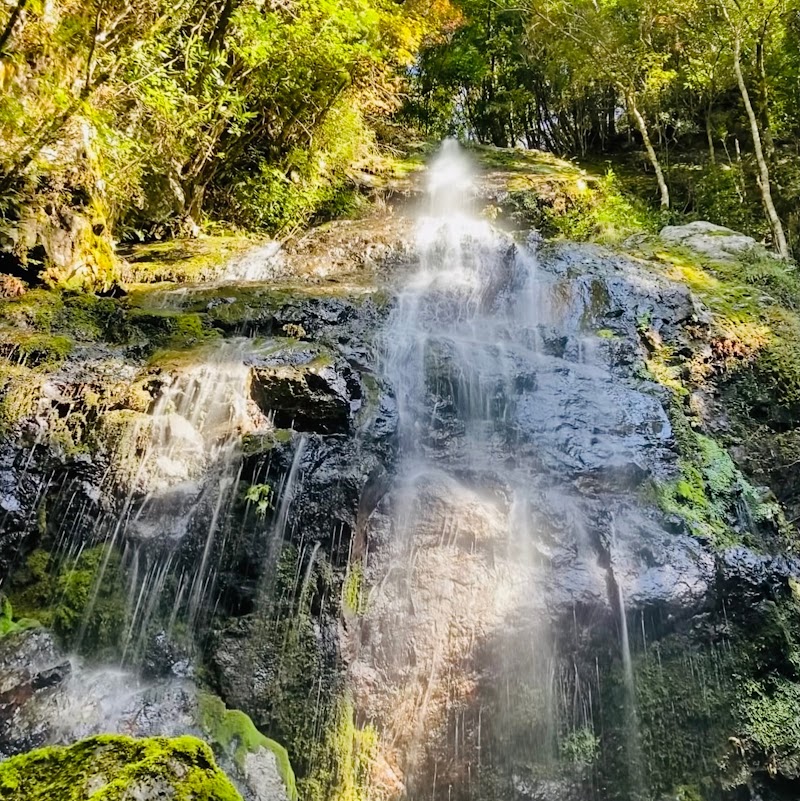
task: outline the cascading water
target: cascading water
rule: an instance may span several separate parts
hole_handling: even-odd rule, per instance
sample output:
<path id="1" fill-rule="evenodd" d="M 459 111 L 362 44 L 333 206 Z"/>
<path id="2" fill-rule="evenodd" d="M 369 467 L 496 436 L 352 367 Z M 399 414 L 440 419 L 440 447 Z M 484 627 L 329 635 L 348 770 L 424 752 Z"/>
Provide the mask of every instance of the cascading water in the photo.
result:
<path id="1" fill-rule="evenodd" d="M 499 447 L 511 435 L 517 361 L 536 341 L 527 324 L 532 310 L 517 301 L 518 295 L 530 299 L 536 258 L 485 222 L 468 214 L 472 185 L 469 165 L 456 144 L 448 141 L 431 169 L 429 179 L 430 213 L 418 221 L 419 268 L 402 291 L 388 327 L 385 372 L 398 393 L 401 462 L 394 492 L 394 510 L 386 547 L 368 573 L 382 576 L 371 597 L 358 660 L 378 672 L 387 685 L 362 700 L 368 716 L 379 720 L 387 752 L 376 778 L 379 794 L 395 795 L 401 785 L 409 797 L 461 797 L 478 778 L 486 727 L 482 709 L 472 704 L 480 686 L 483 668 L 474 646 L 504 627 L 504 618 L 535 601 L 538 592 L 536 555 L 531 551 L 530 527 L 535 526 L 522 487 Z M 527 645 L 532 660 L 543 667 L 550 659 L 546 629 Z M 541 688 L 545 698 L 553 691 L 549 674 Z M 504 659 L 498 651 L 491 661 Z"/>
<path id="2" fill-rule="evenodd" d="M 218 568 L 215 558 L 225 551 L 227 516 L 241 485 L 243 435 L 274 430 L 273 421 L 256 406 L 250 395 L 250 361 L 260 348 L 270 349 L 269 343 L 247 339 L 234 339 L 212 344 L 190 354 L 167 375 L 152 411 L 135 422 L 113 453 L 105 484 L 121 498 L 117 509 L 97 521 L 95 542 L 105 546 L 74 647 L 81 648 L 101 592 L 120 575 L 127 577 L 127 601 L 119 646 L 122 665 L 138 667 L 157 623 L 169 642 L 180 620 L 182 647 L 189 647 L 200 617 L 207 616 L 213 606 Z M 270 529 L 269 563 L 274 562 L 284 537 L 305 441 L 299 436 L 293 465 L 275 494 L 278 514 Z M 56 553 L 62 570 L 76 569 L 87 546 L 84 540 L 71 538 L 65 527 Z M 261 483 L 262 496 L 253 500 L 268 507 L 272 502 L 272 487 Z"/>
<path id="3" fill-rule="evenodd" d="M 47 683 L 10 747 L 29 748 L 48 720 L 47 742 L 63 742 L 101 731 L 209 736 L 198 703 L 208 689 L 284 744 L 317 797 L 394 801 L 648 801 L 667 789 L 652 732 L 668 732 L 683 712 L 641 704 L 644 677 L 669 693 L 670 671 L 661 672 L 661 642 L 673 624 L 672 609 L 693 609 L 707 595 L 710 560 L 697 540 L 678 534 L 643 491 L 652 478 L 671 480 L 676 457 L 661 394 L 642 373 L 639 322 L 657 302 L 661 321 L 671 314 L 648 273 L 588 246 L 524 246 L 479 216 L 480 196 L 465 155 L 450 141 L 429 170 L 427 204 L 417 220 L 413 246 L 395 245 L 381 272 L 370 273 L 354 295 L 339 282 L 312 288 L 248 282 L 273 275 L 278 257 L 268 249 L 227 277 L 247 284 L 157 290 L 135 310 L 157 329 L 190 314 L 223 335 L 176 341 L 177 348 L 144 363 L 142 345 L 105 349 L 86 371 L 69 364 L 40 403 L 49 412 L 29 454 L 20 448 L 19 470 L 0 473 L 6 519 L 37 530 L 44 551 L 31 554 L 19 597 L 40 586 L 41 556 L 48 557 L 48 604 L 62 612 L 57 594 L 90 585 L 78 645 L 101 648 L 96 666 L 54 651 L 19 686 Z M 100 421 L 86 451 L 64 467 L 50 457 L 48 437 L 74 409 Z M 110 364 L 124 366 L 125 397 L 85 410 L 68 395 L 106 386 L 96 375 Z M 723 685 L 722 663 L 690 660 L 684 667 L 705 688 Z M 356 251 L 388 221 L 376 218 L 357 237 L 349 220 L 342 235 Z M 707 713 L 715 714 L 714 693 L 702 691 Z M 274 801 L 271 789 L 245 798 Z M 27 491 L 11 493 L 9 474 Z"/>
<path id="4" fill-rule="evenodd" d="M 429 172 L 430 211 L 419 219 L 417 234 L 418 266 L 401 292 L 387 327 L 384 372 L 398 394 L 400 463 L 392 492 L 370 523 L 364 571 L 372 588 L 359 629 L 351 675 L 360 712 L 380 729 L 381 751 L 374 777 L 377 798 L 442 799 L 489 797 L 486 782 L 501 772 L 523 796 L 529 775 L 554 764 L 582 737 L 593 743 L 592 693 L 598 693 L 599 675 L 585 677 L 559 653 L 548 607 L 553 545 L 564 538 L 581 563 L 581 590 L 603 593 L 610 565 L 602 566 L 590 513 L 574 498 L 571 480 L 553 462 L 605 449 L 610 467 L 630 443 L 614 439 L 621 428 L 629 435 L 652 426 L 651 419 L 621 422 L 627 410 L 614 407 L 616 399 L 593 394 L 609 376 L 586 343 L 598 340 L 583 330 L 582 311 L 590 304 L 538 270 L 535 254 L 469 211 L 473 190 L 469 163 L 455 142 L 447 142 Z M 631 660 L 626 639 L 621 639 L 617 654 Z M 605 600 L 624 615 L 619 598 Z M 583 425 L 592 441 L 579 441 Z"/>

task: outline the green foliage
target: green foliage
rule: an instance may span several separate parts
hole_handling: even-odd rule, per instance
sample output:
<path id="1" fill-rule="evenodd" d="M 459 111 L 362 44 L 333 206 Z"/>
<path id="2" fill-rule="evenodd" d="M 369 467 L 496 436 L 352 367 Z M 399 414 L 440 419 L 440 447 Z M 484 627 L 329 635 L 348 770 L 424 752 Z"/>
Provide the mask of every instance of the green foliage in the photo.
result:
<path id="1" fill-rule="evenodd" d="M 245 499 L 249 502 L 255 505 L 257 515 L 261 518 L 265 517 L 267 512 L 272 508 L 272 497 L 273 493 L 272 488 L 269 484 L 253 484 L 248 487 L 245 493 Z"/>
<path id="2" fill-rule="evenodd" d="M 788 772 L 787 768 L 796 769 L 800 766 L 800 684 L 777 677 L 763 684 L 752 680 L 745 683 L 737 710 L 743 722 L 742 733 L 748 740 L 751 746 L 767 758 L 771 758 L 780 763 L 782 769 Z"/>
<path id="3" fill-rule="evenodd" d="M 79 219 L 86 223 L 74 265 L 61 271 L 57 279 L 66 286 L 82 280 L 90 266 L 97 273 L 107 272 L 113 258 L 110 233 L 121 239 L 163 238 L 184 230 L 194 234 L 207 216 L 227 218 L 238 224 L 276 230 L 302 223 L 320 211 L 339 212 L 349 203 L 345 187 L 354 163 L 360 160 L 373 139 L 372 126 L 395 108 L 400 89 L 398 73 L 409 66 L 423 37 L 450 12 L 446 0 L 423 4 L 417 0 L 398 5 L 376 0 L 303 0 L 267 7 L 257 0 L 209 4 L 192 0 L 177 7 L 161 0 L 110 1 L 99 8 L 57 0 L 54 6 L 28 5 L 4 44 L 0 108 L 0 243 L 13 247 L 24 242 L 16 223 L 31 208 L 37 223 L 65 220 L 64 229 Z M 51 269 L 56 260 L 46 253 Z M 23 245 L 18 256 L 28 258 Z"/>
<path id="4" fill-rule="evenodd" d="M 633 234 L 654 230 L 657 226 L 656 216 L 639 202 L 623 194 L 618 179 L 610 169 L 595 185 L 579 184 L 565 210 L 545 209 L 545 220 L 547 225 L 563 237 L 577 241 L 592 241 L 608 244 L 620 243 Z"/>
<path id="5" fill-rule="evenodd" d="M 675 783 L 703 783 L 715 773 L 715 765 L 726 751 L 728 738 L 735 729 L 732 705 L 736 694 L 738 655 L 725 649 L 698 648 L 675 636 L 653 645 L 647 653 L 637 654 L 634 664 L 637 712 L 644 761 L 648 766 L 650 786 L 656 791 L 667 792 L 673 789 Z"/>
<path id="6" fill-rule="evenodd" d="M 600 742 L 598 738 L 590 727 L 584 726 L 569 733 L 559 744 L 560 755 L 563 760 L 581 765 L 592 765 L 598 757 L 600 750 Z"/>
<path id="7" fill-rule="evenodd" d="M 536 226 L 546 234 L 576 241 L 591 241 L 606 244 L 618 244 L 634 234 L 657 230 L 659 219 L 646 205 L 623 190 L 620 181 L 611 169 L 602 177 L 598 178 L 584 172 L 567 162 L 547 163 L 545 155 L 535 154 L 537 158 L 516 158 L 510 163 L 504 163 L 493 153 L 478 151 L 481 162 L 486 162 L 497 168 L 521 173 L 509 182 L 509 202 L 516 216 Z"/>
<path id="8" fill-rule="evenodd" d="M 321 125 L 312 147 L 291 151 L 279 167 L 264 158 L 223 193 L 217 193 L 214 199 L 217 212 L 250 228 L 275 232 L 302 225 L 314 216 L 340 216 L 352 210 L 356 202 L 348 184 L 348 175 L 354 165 L 368 157 L 372 147 L 372 134 L 365 123 L 356 97 L 345 97 L 329 111 L 325 122 Z"/>
<path id="9" fill-rule="evenodd" d="M 730 165 L 710 165 L 703 168 L 692 167 L 683 171 L 679 164 L 670 172 L 677 202 L 683 199 L 682 194 L 686 191 L 686 202 L 698 218 L 708 220 L 761 238 L 767 234 L 760 201 L 756 193 L 746 191 L 749 181 L 741 162 Z M 685 181 L 680 181 L 685 174 Z"/>
<path id="10" fill-rule="evenodd" d="M 11 603 L 7 597 L 3 595 L 0 598 L 0 638 L 23 631 L 38 626 L 38 621 L 25 618 L 15 621 Z"/>
<path id="11" fill-rule="evenodd" d="M 200 697 L 201 722 L 206 732 L 236 764 L 244 772 L 247 753 L 255 752 L 262 748 L 269 750 L 275 755 L 280 775 L 286 789 L 289 801 L 298 801 L 295 778 L 286 749 L 276 742 L 263 735 L 244 712 L 227 709 L 223 701 L 217 697 L 204 692 Z"/>
<path id="12" fill-rule="evenodd" d="M 241 801 L 240 795 L 215 763 L 212 752 L 206 744 L 192 737 L 136 739 L 119 735 L 102 735 L 83 740 L 68 747 L 50 746 L 19 755 L 0 763 L 0 798 L 10 801 L 82 801 L 89 796 L 97 801 L 123 801 L 130 798 L 151 797 L 151 792 L 167 792 L 173 801 L 196 801 L 200 799 L 219 801 Z"/>
<path id="13" fill-rule="evenodd" d="M 125 616 L 125 584 L 118 553 L 107 546 L 102 545 L 84 549 L 76 558 L 58 562 L 45 551 L 36 549 L 27 559 L 26 569 L 15 575 L 10 595 L 15 606 L 25 614 L 52 628 L 67 644 L 80 647 L 84 652 L 95 654 L 113 650 L 118 647 Z"/>

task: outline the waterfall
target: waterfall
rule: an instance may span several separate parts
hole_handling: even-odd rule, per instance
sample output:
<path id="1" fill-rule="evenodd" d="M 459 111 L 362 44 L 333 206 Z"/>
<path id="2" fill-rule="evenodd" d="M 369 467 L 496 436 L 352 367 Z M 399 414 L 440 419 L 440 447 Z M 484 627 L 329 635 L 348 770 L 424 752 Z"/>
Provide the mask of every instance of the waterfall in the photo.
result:
<path id="1" fill-rule="evenodd" d="M 610 381 L 601 339 L 586 322 L 598 301 L 590 284 L 571 283 L 540 269 L 535 251 L 476 214 L 476 188 L 469 159 L 455 142 L 446 142 L 429 169 L 427 202 L 416 228 L 416 263 L 401 288 L 384 337 L 382 371 L 396 392 L 399 415 L 399 463 L 390 494 L 368 527 L 365 576 L 372 589 L 359 627 L 351 675 L 359 710 L 381 733 L 381 754 L 375 778 L 377 796 L 466 800 L 480 795 L 482 783 L 504 775 L 511 783 L 504 792 L 535 798 L 541 776 L 570 763 L 575 783 L 589 783 L 600 732 L 593 715 L 606 678 L 560 653 L 557 644 L 579 636 L 581 596 L 601 600 L 608 611 L 607 631 L 622 638 L 617 652 L 625 678 L 626 731 L 633 798 L 640 784 L 632 659 L 623 610 L 623 587 L 613 579 L 608 550 L 617 547 L 602 506 L 575 493 L 575 477 L 603 468 L 586 460 L 597 453 L 604 466 L 627 459 L 637 425 L 657 431 L 640 401 L 643 423 L 626 421 L 627 407 L 607 391 Z M 553 621 L 551 601 L 554 591 L 572 604 L 572 620 Z M 560 554 L 572 553 L 574 587 L 557 579 Z M 623 510 L 618 524 L 627 537 L 634 530 Z"/>
<path id="2" fill-rule="evenodd" d="M 483 766 L 494 758 L 487 744 L 514 711 L 506 690 L 520 675 L 536 685 L 543 701 L 542 723 L 528 745 L 549 760 L 556 756 L 555 681 L 548 624 L 536 611 L 541 599 L 540 558 L 533 546 L 536 518 L 527 494 L 527 478 L 508 464 L 508 448 L 515 438 L 516 397 L 521 369 L 539 357 L 536 324 L 542 313 L 535 287 L 537 268 L 535 254 L 471 212 L 475 191 L 470 163 L 456 142 L 446 142 L 430 169 L 428 183 L 429 208 L 417 224 L 418 264 L 402 290 L 386 330 L 383 371 L 397 392 L 401 460 L 391 497 L 391 532 L 379 539 L 389 544 L 368 556 L 369 574 L 377 585 L 372 592 L 361 637 L 359 661 L 378 671 L 385 683 L 361 699 L 367 716 L 378 722 L 392 775 L 377 776 L 380 794 L 402 775 L 408 797 L 468 798 Z M 493 716 L 476 701 L 490 672 L 508 686 L 494 686 Z M 519 615 L 525 620 L 525 642 L 513 643 L 506 635 Z"/>

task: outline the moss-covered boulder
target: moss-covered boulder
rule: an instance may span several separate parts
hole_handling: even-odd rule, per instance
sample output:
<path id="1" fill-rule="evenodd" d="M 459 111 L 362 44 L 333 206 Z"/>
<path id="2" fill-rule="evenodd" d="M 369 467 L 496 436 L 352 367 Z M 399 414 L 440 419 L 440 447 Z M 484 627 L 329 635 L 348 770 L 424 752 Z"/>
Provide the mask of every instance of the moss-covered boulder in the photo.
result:
<path id="1" fill-rule="evenodd" d="M 75 208 L 53 201 L 29 205 L 24 211 L 18 224 L 6 241 L 0 242 L 6 252 L 14 254 L 20 260 L 19 268 L 31 282 L 71 289 L 97 290 L 110 288 L 120 277 L 119 261 L 115 253 L 102 204 L 94 200 L 82 208 Z"/>
<path id="2" fill-rule="evenodd" d="M 0 763 L 0 798 L 4 801 L 83 801 L 90 798 L 94 801 L 121 801 L 129 799 L 145 799 L 155 801 L 241 801 L 241 797 L 225 775 L 217 766 L 210 748 L 194 737 L 136 739 L 117 735 L 103 735 L 83 740 L 69 747 L 45 747 Z"/>

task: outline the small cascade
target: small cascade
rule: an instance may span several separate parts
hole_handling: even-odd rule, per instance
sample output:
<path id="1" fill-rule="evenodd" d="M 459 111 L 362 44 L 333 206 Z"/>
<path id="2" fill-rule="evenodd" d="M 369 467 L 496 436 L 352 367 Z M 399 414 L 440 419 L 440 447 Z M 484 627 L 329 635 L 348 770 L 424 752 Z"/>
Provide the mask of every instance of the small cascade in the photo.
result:
<path id="1" fill-rule="evenodd" d="M 166 590 L 179 561 L 178 552 L 189 533 L 203 527 L 201 551 L 190 572 L 182 575 L 172 604 L 171 623 L 184 612 L 191 630 L 214 584 L 214 571 L 209 560 L 220 531 L 220 521 L 237 485 L 241 467 L 240 436 L 253 426 L 249 407 L 249 372 L 243 360 L 250 344 L 244 341 L 229 341 L 203 352 L 203 359 L 179 367 L 163 389 L 150 415 L 136 422 L 135 430 L 127 441 L 140 444 L 136 451 L 116 453 L 111 480 L 126 489 L 123 505 L 105 538 L 106 550 L 85 615 L 86 622 L 91 618 L 96 597 L 106 577 L 109 561 L 117 550 L 123 549 L 123 567 L 129 578 L 126 627 L 122 641 L 122 662 L 136 664 L 143 650 L 150 625 L 156 614 L 163 611 Z M 87 633 L 84 622 L 75 647 Z"/>
<path id="2" fill-rule="evenodd" d="M 89 626 L 110 582 L 126 581 L 124 627 L 119 633 L 119 653 L 123 666 L 138 667 L 157 625 L 171 640 L 179 630 L 184 647 L 189 646 L 198 627 L 213 607 L 221 555 L 233 535 L 229 517 L 234 504 L 242 502 L 243 436 L 273 431 L 273 421 L 251 399 L 249 363 L 253 354 L 263 343 L 243 338 L 217 342 L 187 354 L 162 374 L 160 390 L 152 410 L 132 421 L 111 457 L 106 477 L 109 494 L 117 494 L 119 506 L 96 521 L 94 542 L 70 535 L 75 527 L 64 526 L 57 541 L 56 562 L 62 573 L 80 569 L 90 549 L 103 548 L 74 646 L 78 651 L 90 635 Z M 289 515 L 297 487 L 306 438 L 299 434 L 291 466 L 275 493 L 275 514 L 271 516 L 268 563 L 274 566 L 283 538 L 289 534 Z M 256 507 L 273 508 L 272 486 L 261 483 L 246 497 L 256 521 L 265 515 Z"/>

